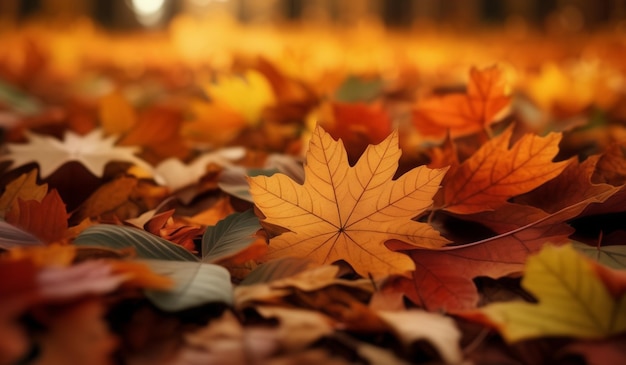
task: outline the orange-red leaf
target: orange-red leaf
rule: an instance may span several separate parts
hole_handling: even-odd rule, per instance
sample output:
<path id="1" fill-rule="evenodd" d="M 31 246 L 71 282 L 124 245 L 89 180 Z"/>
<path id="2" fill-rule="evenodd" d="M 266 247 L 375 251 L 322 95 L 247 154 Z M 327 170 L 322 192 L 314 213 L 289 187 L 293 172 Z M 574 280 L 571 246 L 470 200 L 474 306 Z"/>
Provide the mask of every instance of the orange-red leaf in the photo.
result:
<path id="1" fill-rule="evenodd" d="M 396 284 L 413 302 L 430 310 L 458 311 L 475 307 L 479 300 L 479 294 L 472 278 L 480 276 L 498 278 L 517 272 L 521 272 L 528 254 L 539 251 L 546 241 L 562 242 L 574 231 L 568 226 L 561 223 L 564 217 L 556 216 L 552 217 L 535 209 L 530 209 L 526 218 L 522 217 L 516 224 L 518 229 L 529 223 L 543 219 L 544 221 L 527 227 L 518 231 L 514 230 L 482 243 L 445 251 L 413 250 L 409 252 L 416 266 L 412 279 L 401 278 Z M 492 221 L 500 220 L 508 221 L 507 215 L 516 215 L 520 207 L 509 205 L 505 210 L 490 213 Z"/>
<path id="2" fill-rule="evenodd" d="M 567 165 L 566 161 L 553 164 L 552 160 L 559 151 L 558 145 L 562 134 L 553 133 L 543 137 L 526 134 L 509 149 L 509 144 L 514 129 L 510 127 L 497 137 L 487 142 L 473 155 L 459 166 L 451 168 L 442 183 L 443 187 L 439 197 L 443 199 L 441 208 L 453 213 L 464 214 L 493 210 L 505 204 L 509 198 L 528 192 L 560 174 Z"/>
<path id="3" fill-rule="evenodd" d="M 52 243 L 63 239 L 68 226 L 68 217 L 64 203 L 60 196 L 56 190 L 52 190 L 39 202 L 35 200 L 31 200 L 25 201 L 18 198 L 19 211 L 11 210 L 6 217 L 7 222 L 25 230 L 31 233 L 46 243 Z"/>
<path id="4" fill-rule="evenodd" d="M 466 94 L 457 93 L 421 100 L 414 111 L 413 120 L 415 127 L 422 133 L 429 136 L 442 137 L 449 131 L 451 137 L 459 137 L 480 131 L 498 119 L 506 110 L 510 103 L 510 99 L 507 83 L 502 69 L 494 66 L 481 70 L 474 68 L 470 69 L 470 77 Z"/>
<path id="5" fill-rule="evenodd" d="M 184 158 L 188 152 L 188 148 L 179 137 L 180 129 L 182 124 L 183 118 L 179 110 L 171 107 L 160 106 L 156 106 L 147 110 L 139 116 L 138 120 L 133 127 L 118 144 L 122 146 L 141 146 L 149 150 L 154 156 L 148 156 L 150 162 L 157 161 L 169 157 L 173 157 Z"/>
<path id="6" fill-rule="evenodd" d="M 561 174 L 530 192 L 520 197 L 516 198 L 516 202 L 520 202 L 540 208 L 549 213 L 558 211 L 576 202 L 584 200 L 591 197 L 607 194 L 612 195 L 617 192 L 618 188 L 605 183 L 596 184 L 592 183 L 592 177 L 599 161 L 600 156 L 596 155 L 588 158 L 581 163 L 576 159 L 571 160 Z"/>
<path id="7" fill-rule="evenodd" d="M 331 114 L 329 115 L 320 115 L 321 123 L 333 138 L 342 140 L 345 146 L 350 161 L 355 161 L 365 150 L 368 145 L 380 143 L 392 132 L 391 121 L 385 110 L 378 104 L 370 105 L 362 103 L 333 103 L 326 106 L 329 110 L 320 109 L 319 114 Z"/>

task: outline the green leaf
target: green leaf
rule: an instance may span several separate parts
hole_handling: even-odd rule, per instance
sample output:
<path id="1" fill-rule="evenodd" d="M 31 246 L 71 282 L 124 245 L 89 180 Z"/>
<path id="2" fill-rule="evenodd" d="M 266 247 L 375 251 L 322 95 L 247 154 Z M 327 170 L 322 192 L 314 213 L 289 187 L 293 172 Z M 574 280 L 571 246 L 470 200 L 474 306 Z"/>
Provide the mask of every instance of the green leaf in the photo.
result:
<path id="1" fill-rule="evenodd" d="M 366 79 L 353 76 L 349 76 L 343 83 L 335 93 L 335 100 L 342 102 L 365 102 L 372 101 L 382 93 L 384 85 L 383 81 L 379 78 L 374 78 Z"/>
<path id="2" fill-rule="evenodd" d="M 29 115 L 33 115 L 41 112 L 42 108 L 41 103 L 38 101 L 12 85 L 0 80 L 0 103 L 7 105 L 12 109 L 22 114 Z"/>
<path id="3" fill-rule="evenodd" d="M 140 229 L 123 226 L 111 225 L 96 225 L 86 229 L 75 239 L 74 244 L 81 246 L 99 246 L 113 249 L 134 248 L 139 258 L 152 259 L 182 261 L 191 261 L 196 262 L 200 260 L 193 254 L 184 248 Z"/>
<path id="4" fill-rule="evenodd" d="M 615 269 L 626 270 L 626 245 L 601 246 L 597 247 L 578 242 L 574 242 L 573 245 L 576 250 L 595 260 L 605 266 Z"/>
<path id="5" fill-rule="evenodd" d="M 140 260 L 151 268 L 154 272 L 171 278 L 175 283 L 173 289 L 166 291 L 146 291 L 146 296 L 160 309 L 168 311 L 179 311 L 209 303 L 220 302 L 229 304 L 233 304 L 233 293 L 229 272 L 224 268 L 217 265 L 198 262 L 159 260 Z"/>
<path id="6" fill-rule="evenodd" d="M 287 257 L 268 261 L 258 266 L 253 270 L 241 281 L 240 285 L 252 285 L 266 283 L 295 275 L 307 269 L 310 265 L 310 261 L 305 259 L 292 257 Z"/>
<path id="7" fill-rule="evenodd" d="M 241 213 L 234 213 L 222 220 L 218 222 L 215 226 L 207 227 L 202 239 L 202 246 L 203 262 L 215 262 L 219 260 L 233 255 L 248 247 L 256 239 L 254 235 L 261 227 L 258 219 L 251 209 Z"/>
<path id="8" fill-rule="evenodd" d="M 588 260 L 569 245 L 559 247 L 546 245 L 539 254 L 528 259 L 525 270 L 522 286 L 538 299 L 538 303 L 514 302 L 490 304 L 480 310 L 497 327 L 508 342 L 513 342 L 540 337 L 561 336 L 580 338 L 601 338 L 626 331 L 626 294 L 618 299 L 613 298 L 603 282 L 596 274 Z"/>

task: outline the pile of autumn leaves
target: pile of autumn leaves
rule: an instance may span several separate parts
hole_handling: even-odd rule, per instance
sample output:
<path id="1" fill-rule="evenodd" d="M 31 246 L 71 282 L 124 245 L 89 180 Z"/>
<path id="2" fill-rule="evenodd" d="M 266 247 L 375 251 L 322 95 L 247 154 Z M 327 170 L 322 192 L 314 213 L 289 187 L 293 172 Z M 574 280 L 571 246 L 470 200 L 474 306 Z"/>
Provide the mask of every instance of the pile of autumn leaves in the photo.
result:
<path id="1" fill-rule="evenodd" d="M 183 109 L 176 98 L 141 113 L 116 91 L 87 106 L 68 104 L 62 123 L 46 112 L 20 119 L 6 132 L 4 193 L 0 196 L 1 223 L 0 346 L 2 364 L 24 358 L 34 343 L 36 363 L 51 364 L 88 359 L 89 364 L 108 363 L 116 350 L 131 363 L 150 351 L 148 342 L 120 343 L 108 328 L 105 314 L 121 303 L 146 298 L 162 312 L 180 313 L 212 303 L 223 303 L 229 310 L 204 326 L 179 331 L 175 348 L 161 349 L 159 363 L 244 363 L 251 360 L 269 364 L 331 361 L 321 339 L 341 344 L 361 362 L 399 364 L 415 362 L 421 356 L 452 364 L 469 357 L 480 361 L 481 335 L 459 329 L 461 325 L 495 330 L 509 345 L 534 339 L 567 338 L 562 353 L 583 353 L 592 362 L 605 355 L 624 360 L 618 348 L 626 328 L 626 245 L 606 245 L 600 236 L 597 246 L 569 242 L 573 220 L 624 212 L 626 170 L 623 148 L 617 141 L 581 158 L 562 154 L 563 132 L 539 133 L 511 117 L 512 97 L 501 68 L 471 69 L 465 90 L 420 98 L 410 107 L 410 121 L 393 130 L 390 115 L 396 105 L 390 103 L 320 102 L 306 85 L 286 77 L 268 61 L 259 60 L 254 71 L 222 77 L 204 88 L 208 99 L 186 94 Z M 391 335 L 396 347 L 374 340 L 374 333 Z M 430 344 L 435 354 L 414 347 L 420 341 Z M 559 126 L 572 135 L 577 123 Z M 297 154 L 303 145 L 306 152 L 301 165 Z M 484 278 L 510 280 L 506 286 Z M 406 136 L 432 142 L 415 144 Z M 335 356 L 338 365 L 349 361 Z M 473 348 L 462 353 L 462 344 Z"/>

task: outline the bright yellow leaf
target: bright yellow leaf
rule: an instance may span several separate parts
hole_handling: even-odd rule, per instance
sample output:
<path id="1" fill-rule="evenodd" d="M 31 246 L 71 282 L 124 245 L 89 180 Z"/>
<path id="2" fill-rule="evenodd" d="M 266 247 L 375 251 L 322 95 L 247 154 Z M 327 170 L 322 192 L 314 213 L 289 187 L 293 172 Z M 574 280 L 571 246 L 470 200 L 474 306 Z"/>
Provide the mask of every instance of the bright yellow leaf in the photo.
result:
<path id="1" fill-rule="evenodd" d="M 254 125 L 259 122 L 263 109 L 275 103 L 275 95 L 270 83 L 262 74 L 256 71 L 250 70 L 241 76 L 237 75 L 223 76 L 218 78 L 218 82 L 207 86 L 206 91 L 213 101 L 225 104 L 242 115 L 250 125 Z"/>
<path id="2" fill-rule="evenodd" d="M 558 247 L 548 245 L 537 255 L 528 259 L 522 286 L 538 299 L 538 303 L 516 302 L 491 304 L 480 311 L 497 327 L 508 342 L 513 342 L 540 337 L 561 336 L 584 338 L 600 338 L 626 331 L 626 295 L 622 295 L 618 300 L 612 297 L 608 289 L 592 268 L 592 264 L 569 245 Z"/>
<path id="3" fill-rule="evenodd" d="M 394 132 L 380 144 L 369 146 L 353 168 L 348 163 L 347 154 L 342 142 L 333 140 L 319 125 L 314 131 L 306 157 L 305 180 L 302 186 L 282 174 L 249 178 L 252 196 L 256 205 L 265 216 L 264 223 L 283 227 L 289 231 L 270 240 L 268 256 L 272 258 L 291 256 L 296 257 L 306 257 L 322 265 L 344 259 L 360 274 L 385 275 L 395 273 L 403 273 L 414 269 L 414 264 L 406 255 L 389 250 L 383 243 L 388 240 L 397 239 L 418 247 L 435 248 L 445 245 L 448 241 L 429 225 L 411 220 L 427 210 L 432 204 L 432 200 L 447 169 L 430 169 L 424 166 L 413 169 L 396 180 L 392 180 L 397 169 L 401 151 L 398 146 L 398 132 Z"/>

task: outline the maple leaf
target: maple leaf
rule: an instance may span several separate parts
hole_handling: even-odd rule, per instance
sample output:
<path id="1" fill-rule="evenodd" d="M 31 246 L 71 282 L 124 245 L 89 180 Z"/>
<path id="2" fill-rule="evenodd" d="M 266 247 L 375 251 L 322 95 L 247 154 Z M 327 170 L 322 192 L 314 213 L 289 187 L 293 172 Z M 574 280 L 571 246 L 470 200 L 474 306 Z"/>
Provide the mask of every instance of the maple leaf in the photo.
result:
<path id="1" fill-rule="evenodd" d="M 9 154 L 0 158 L 1 161 L 13 160 L 13 166 L 20 166 L 33 162 L 38 163 L 43 180 L 67 162 L 76 161 L 80 163 L 95 176 L 102 177 L 106 164 L 113 161 L 120 161 L 129 162 L 152 172 L 152 167 L 147 163 L 134 155 L 137 151 L 137 147 L 124 147 L 114 146 L 117 136 L 103 137 L 103 131 L 97 128 L 84 136 L 77 135 L 71 131 L 66 131 L 63 142 L 51 136 L 40 135 L 30 132 L 25 132 L 30 142 L 26 144 L 7 144 Z"/>
<path id="2" fill-rule="evenodd" d="M 564 222 L 585 213 L 589 206 L 595 203 L 604 203 L 620 190 L 619 186 L 611 189 L 597 189 L 595 195 L 588 196 L 580 201 L 572 202 L 557 212 L 549 213 L 534 207 L 508 203 L 498 209 L 464 216 L 468 220 L 479 222 L 495 231 L 498 235 L 472 244 L 451 247 L 441 251 L 415 250 L 409 252 L 416 265 L 412 280 L 401 278 L 389 285 L 396 286 L 414 302 L 431 310 L 441 309 L 451 311 L 457 311 L 475 307 L 480 297 L 472 279 L 479 276 L 498 278 L 521 271 L 528 255 L 539 251 L 545 242 L 562 243 L 575 231 Z M 393 240 L 387 245 L 395 249 L 406 249 Z"/>
<path id="3" fill-rule="evenodd" d="M 52 190 L 40 202 L 33 200 L 24 201 L 18 198 L 18 202 L 19 210 L 10 210 L 6 216 L 7 222 L 21 228 L 47 243 L 51 243 L 62 239 L 68 227 L 67 215 L 65 205 L 61 198 L 56 190 Z"/>
<path id="4" fill-rule="evenodd" d="M 576 159 L 569 160 L 565 169 L 555 178 L 545 183 L 528 193 L 514 199 L 515 201 L 540 208 L 549 213 L 555 212 L 560 210 L 574 202 L 585 200 L 590 197 L 603 195 L 607 193 L 611 194 L 617 192 L 617 188 L 611 185 L 605 183 L 595 184 L 591 182 L 601 155 L 595 155 L 588 158 L 581 163 Z"/>
<path id="5" fill-rule="evenodd" d="M 44 198 L 48 191 L 48 185 L 46 184 L 39 185 L 36 183 L 37 175 L 37 170 L 31 170 L 30 172 L 21 175 L 7 185 L 4 192 L 0 197 L 0 217 L 4 217 L 5 213 L 10 209 L 16 209 L 18 199 L 27 200 L 35 200 L 40 202 Z"/>
<path id="6" fill-rule="evenodd" d="M 377 144 L 384 140 L 392 131 L 391 120 L 387 113 L 380 104 L 369 105 L 364 103 L 342 103 L 337 102 L 324 105 L 319 109 L 317 119 L 320 119 L 322 124 L 327 132 L 331 134 L 334 138 L 342 140 L 348 152 L 349 161 L 355 161 L 363 152 L 369 144 Z"/>
<path id="7" fill-rule="evenodd" d="M 244 117 L 248 124 L 253 125 L 258 123 L 264 108 L 275 103 L 275 96 L 271 85 L 262 73 L 250 69 L 241 76 L 223 76 L 218 78 L 218 83 L 206 86 L 206 93 L 216 102 L 227 105 L 239 113 Z"/>
<path id="8" fill-rule="evenodd" d="M 291 256 L 306 257 L 320 264 L 330 263 L 342 259 L 350 263 L 360 275 L 381 275 L 411 271 L 414 267 L 412 261 L 405 255 L 386 249 L 384 242 L 394 238 L 411 244 L 416 247 L 436 248 L 445 245 L 448 241 L 429 225 L 411 220 L 426 211 L 432 204 L 432 197 L 438 189 L 446 169 L 432 169 L 422 166 L 412 170 L 393 181 L 401 152 L 398 146 L 398 133 L 394 132 L 380 144 L 369 146 L 354 167 L 350 167 L 344 146 L 318 126 L 314 131 L 306 157 L 305 180 L 301 186 L 283 174 L 276 174 L 270 177 L 260 176 L 249 178 L 251 193 L 255 203 L 265 217 L 264 223 L 285 228 L 290 231 L 270 239 L 268 258 Z"/>
<path id="9" fill-rule="evenodd" d="M 502 69 L 494 66 L 481 70 L 474 67 L 470 70 L 470 79 L 466 94 L 455 93 L 438 97 L 432 97 L 420 101 L 414 111 L 413 122 L 416 128 L 425 135 L 442 137 L 449 131 L 451 137 L 458 137 L 474 133 L 482 130 L 503 115 L 511 101 L 507 84 Z"/>
<path id="10" fill-rule="evenodd" d="M 180 129 L 183 121 L 182 112 L 174 107 L 157 105 L 150 108 L 142 112 L 139 116 L 137 121 L 132 127 L 117 143 L 120 146 L 139 146 L 143 148 L 143 152 L 142 157 L 148 161 L 155 163 L 169 157 L 185 158 L 189 151 L 187 147 L 180 137 Z"/>
<path id="11" fill-rule="evenodd" d="M 88 218 L 94 218 L 109 212 L 113 211 L 129 201 L 131 193 L 136 189 L 138 183 L 136 178 L 125 176 L 118 178 L 100 186 L 95 192 L 90 195 L 72 215 L 72 222 L 80 222 Z"/>
<path id="12" fill-rule="evenodd" d="M 626 295 L 614 298 L 600 278 L 595 274 L 591 263 L 569 245 L 558 247 L 548 245 L 538 254 L 528 259 L 525 270 L 522 286 L 537 297 L 538 303 L 516 302 L 490 304 L 479 311 L 497 328 L 508 342 L 515 342 L 531 338 L 553 336 L 566 336 L 582 338 L 600 338 L 626 331 Z"/>
<path id="13" fill-rule="evenodd" d="M 561 134 L 553 133 L 543 137 L 526 134 L 509 149 L 509 144 L 514 129 L 510 127 L 501 134 L 486 143 L 474 154 L 460 165 L 452 167 L 444 180 L 440 196 L 443 201 L 441 209 L 458 214 L 467 214 L 496 209 L 505 204 L 509 198 L 529 191 L 541 185 L 560 174 L 567 167 L 568 161 L 553 163 L 552 160 L 559 151 L 558 144 L 561 138 Z"/>
<path id="14" fill-rule="evenodd" d="M 195 142 L 208 144 L 212 146 L 221 146 L 233 140 L 248 125 L 243 116 L 229 106 L 218 103 L 211 103 L 201 100 L 190 100 L 188 108 L 192 118 L 181 125 L 180 136 Z"/>
<path id="15" fill-rule="evenodd" d="M 574 231 L 568 226 L 561 223 L 564 217 L 551 216 L 535 208 L 510 205 L 505 208 L 490 213 L 490 219 L 493 225 L 499 226 L 511 216 L 520 219 L 509 224 L 517 228 L 477 244 L 458 246 L 454 249 L 441 251 L 423 250 L 411 250 L 409 253 L 416 266 L 411 279 L 399 278 L 387 284 L 406 294 L 411 301 L 430 310 L 441 310 L 451 312 L 474 308 L 478 304 L 480 297 L 472 278 L 480 276 L 498 278 L 521 271 L 528 255 L 539 250 L 547 240 L 554 242 L 563 242 Z M 389 244 L 394 247 L 395 241 Z"/>

